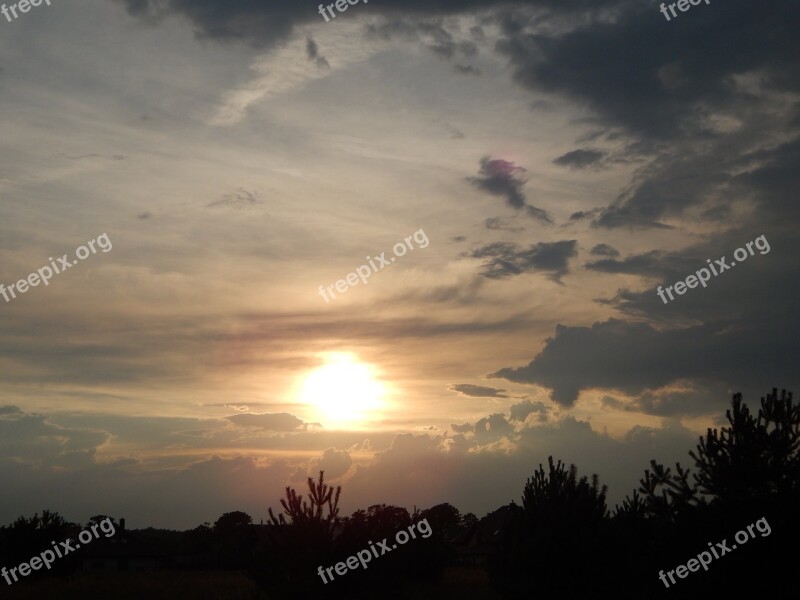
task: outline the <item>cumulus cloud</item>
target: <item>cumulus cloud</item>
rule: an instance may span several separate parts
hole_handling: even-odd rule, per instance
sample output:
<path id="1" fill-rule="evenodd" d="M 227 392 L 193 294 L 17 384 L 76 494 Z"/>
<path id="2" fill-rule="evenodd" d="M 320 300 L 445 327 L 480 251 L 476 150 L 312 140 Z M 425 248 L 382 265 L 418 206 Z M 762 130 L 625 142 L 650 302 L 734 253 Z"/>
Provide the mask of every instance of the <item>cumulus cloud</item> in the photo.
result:
<path id="1" fill-rule="evenodd" d="M 510 407 L 510 420 L 524 421 L 527 418 L 529 414 L 535 413 L 539 415 L 539 419 L 542 421 L 546 420 L 548 411 L 550 410 L 548 406 L 542 402 L 531 402 L 529 399 L 522 402 L 515 404 Z"/>
<path id="2" fill-rule="evenodd" d="M 353 464 L 353 461 L 348 451 L 344 450 L 337 451 L 335 448 L 327 448 L 323 453 L 320 459 L 316 460 L 309 469 L 309 475 L 315 477 L 318 475 L 319 471 L 324 471 L 326 479 L 335 479 L 345 475 Z"/>
<path id="3" fill-rule="evenodd" d="M 463 424 L 451 424 L 450 427 L 454 432 L 459 433 L 470 433 L 474 431 L 474 424 L 470 423 L 465 423 Z"/>
<path id="4" fill-rule="evenodd" d="M 496 440 L 511 433 L 514 429 L 502 414 L 496 413 L 481 419 L 476 422 L 474 428 L 475 437 L 479 442 L 484 443 L 491 440 Z"/>
<path id="5" fill-rule="evenodd" d="M 97 448 L 109 439 L 108 432 L 92 429 L 63 427 L 49 421 L 44 414 L 28 413 L 13 405 L 0 406 L 0 461 L 25 463 L 41 468 L 53 468 L 74 467 L 92 462 Z"/>
<path id="6" fill-rule="evenodd" d="M 352 495 L 359 497 L 363 504 L 384 502 L 407 506 L 428 506 L 458 498 L 458 509 L 481 515 L 519 497 L 525 482 L 537 464 L 546 462 L 549 455 L 577 464 L 582 473 L 598 473 L 602 483 L 609 484 L 609 500 L 612 505 L 636 488 L 650 457 L 669 463 L 679 460 L 685 464 L 688 452 L 697 443 L 697 437 L 674 420 L 665 421 L 663 428 L 636 427 L 619 441 L 593 430 L 589 423 L 568 417 L 552 423 L 531 423 L 516 430 L 502 415 L 492 415 L 478 421 L 472 428 L 481 431 L 474 434 L 467 431 L 451 436 L 398 436 L 390 448 L 378 453 L 371 463 L 361 466 L 344 485 L 343 497 Z"/>

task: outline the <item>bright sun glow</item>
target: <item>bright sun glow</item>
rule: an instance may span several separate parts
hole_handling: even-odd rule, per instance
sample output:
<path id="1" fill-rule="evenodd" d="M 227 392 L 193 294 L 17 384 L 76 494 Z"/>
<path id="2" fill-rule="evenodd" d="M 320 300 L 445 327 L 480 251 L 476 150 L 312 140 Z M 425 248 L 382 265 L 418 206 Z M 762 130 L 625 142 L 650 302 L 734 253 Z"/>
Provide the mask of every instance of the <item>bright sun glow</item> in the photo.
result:
<path id="1" fill-rule="evenodd" d="M 374 379 L 372 367 L 357 361 L 353 355 L 340 353 L 327 356 L 326 364 L 316 369 L 305 378 L 300 394 L 303 402 L 314 407 L 323 423 L 355 424 L 383 405 L 382 398 L 384 391 L 384 386 Z"/>

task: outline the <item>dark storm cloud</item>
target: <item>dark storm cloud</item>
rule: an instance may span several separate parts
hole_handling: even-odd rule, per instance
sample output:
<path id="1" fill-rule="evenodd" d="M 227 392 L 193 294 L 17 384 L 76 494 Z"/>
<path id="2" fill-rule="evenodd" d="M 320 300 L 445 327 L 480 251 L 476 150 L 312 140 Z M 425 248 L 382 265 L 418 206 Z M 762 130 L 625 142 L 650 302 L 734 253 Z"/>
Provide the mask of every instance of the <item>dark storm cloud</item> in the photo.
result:
<path id="1" fill-rule="evenodd" d="M 579 149 L 567 153 L 553 160 L 556 165 L 569 167 L 575 169 L 583 169 L 597 165 L 606 155 L 605 151 L 589 149 Z"/>
<path id="2" fill-rule="evenodd" d="M 525 209 L 529 216 L 547 223 L 553 223 L 552 218 L 543 210 L 528 204 L 525 196 L 522 190 L 526 182 L 523 176 L 525 169 L 503 159 L 492 159 L 487 156 L 480 159 L 479 176 L 466 178 L 473 186 L 494 196 L 504 197 L 508 205 L 518 210 Z"/>
<path id="3" fill-rule="evenodd" d="M 727 108 L 732 100 L 729 77 L 755 69 L 764 69 L 767 84 L 794 91 L 800 86 L 800 77 L 796 77 L 800 52 L 800 39 L 796 34 L 796 24 L 800 18 L 800 5 L 791 0 L 777 0 L 769 10 L 754 10 L 750 0 L 730 0 L 724 4 L 680 20 L 680 26 L 665 20 L 652 5 L 629 2 L 614 21 L 590 22 L 564 33 L 533 34 L 522 31 L 507 34 L 497 47 L 511 59 L 517 81 L 527 87 L 564 93 L 588 103 L 612 125 L 620 125 L 637 134 L 668 139 L 686 135 L 688 118 L 699 101 L 715 109 Z"/>
<path id="4" fill-rule="evenodd" d="M 596 256 L 605 256 L 614 257 L 619 256 L 620 253 L 616 249 L 609 245 L 604 243 L 602 243 L 594 246 L 591 250 L 591 255 Z"/>
<path id="5" fill-rule="evenodd" d="M 749 192 L 754 193 L 759 203 L 759 218 L 772 226 L 784 226 L 788 220 L 796 221 L 800 215 L 797 199 L 800 194 L 800 178 L 797 167 L 800 162 L 800 136 L 790 141 L 765 150 L 759 150 L 743 157 L 739 164 L 755 166 L 732 178 L 733 185 L 744 193 Z M 794 105 L 794 118 L 800 118 L 800 107 Z"/>
<path id="6" fill-rule="evenodd" d="M 453 384 L 448 389 L 466 396 L 473 397 L 490 397 L 507 398 L 508 396 L 504 394 L 505 390 L 489 387 L 467 384 Z"/>
<path id="7" fill-rule="evenodd" d="M 693 266 L 697 269 L 703 265 L 682 258 L 677 255 L 671 255 L 658 251 L 653 251 L 632 256 L 622 260 L 607 258 L 588 263 L 584 265 L 586 269 L 608 273 L 634 274 L 650 277 L 668 278 L 680 276 Z"/>
<path id="8" fill-rule="evenodd" d="M 721 385 L 711 386 L 701 386 L 689 390 L 673 391 L 667 391 L 656 393 L 647 391 L 636 397 L 630 403 L 610 396 L 603 397 L 601 401 L 603 406 L 628 412 L 638 412 L 665 417 L 678 417 L 695 414 L 699 412 L 723 414 L 729 406 L 729 395 L 726 387 Z"/>
<path id="9" fill-rule="evenodd" d="M 473 250 L 470 256 L 474 258 L 490 259 L 484 265 L 483 275 L 490 278 L 503 278 L 521 274 L 527 272 L 534 272 L 543 271 L 549 273 L 548 277 L 555 282 L 560 282 L 560 278 L 568 272 L 568 259 L 577 255 L 577 240 L 563 240 L 550 243 L 540 242 L 523 251 L 517 244 L 500 242 L 487 245 Z"/>
<path id="10" fill-rule="evenodd" d="M 317 5 L 279 0 L 113 0 L 124 5 L 130 15 L 150 23 L 156 23 L 168 16 L 183 16 L 191 22 L 198 37 L 222 40 L 241 40 L 258 47 L 267 47 L 286 39 L 290 36 L 295 26 L 311 23 L 322 23 L 323 19 L 317 10 Z M 583 16 L 604 11 L 611 7 L 624 3 L 624 0 L 521 0 L 515 3 L 504 0 L 386 0 L 368 5 L 370 16 L 381 16 L 391 20 L 413 18 L 430 19 L 478 10 L 485 10 L 512 5 L 534 8 L 558 14 L 575 14 Z M 515 31 L 514 24 L 520 22 L 520 16 L 504 13 L 503 22 L 505 31 Z M 473 38 L 480 40 L 481 31 L 473 29 Z M 447 39 L 439 42 L 446 49 Z M 350 16 L 336 13 L 340 19 Z M 428 23 L 428 27 L 435 27 L 437 23 Z"/>
<path id="11" fill-rule="evenodd" d="M 638 173 L 630 186 L 593 223 L 596 227 L 620 227 L 669 228 L 664 218 L 684 216 L 687 211 L 716 197 L 733 181 L 734 160 L 750 151 L 767 130 L 793 131 L 791 114 L 776 115 L 776 108 L 761 100 L 764 92 L 792 93 L 800 89 L 800 39 L 795 33 L 800 16 L 800 5 L 789 0 L 777 0 L 770 10 L 754 10 L 750 1 L 735 0 L 680 20 L 680 27 L 663 19 L 654 7 L 631 2 L 611 20 L 568 21 L 564 28 L 503 27 L 505 35 L 496 48 L 510 59 L 516 83 L 537 92 L 548 91 L 593 108 L 592 122 L 606 130 L 618 130 L 634 137 L 639 156 L 628 156 L 626 160 L 658 159 L 654 164 Z M 710 125 L 718 114 L 738 118 L 743 124 L 740 131 L 722 131 Z M 720 200 L 700 213 L 704 219 L 729 218 L 731 212 L 727 203 Z M 737 85 L 735 78 L 747 72 L 759 75 L 761 92 Z"/>
<path id="12" fill-rule="evenodd" d="M 733 321 L 661 331 L 645 323 L 634 323 L 612 319 L 589 327 L 557 326 L 555 336 L 548 339 L 542 352 L 525 367 L 501 369 L 489 376 L 519 383 L 537 384 L 551 389 L 552 400 L 564 406 L 573 406 L 581 391 L 593 388 L 618 390 L 630 395 L 637 395 L 684 380 L 704 381 L 720 390 L 725 390 L 730 383 L 736 390 L 757 394 L 774 385 L 789 387 L 797 383 L 792 356 L 797 356 L 799 343 L 779 334 L 783 326 L 770 326 L 766 318 L 743 326 Z M 708 405 L 697 404 L 697 414 L 708 413 Z"/>

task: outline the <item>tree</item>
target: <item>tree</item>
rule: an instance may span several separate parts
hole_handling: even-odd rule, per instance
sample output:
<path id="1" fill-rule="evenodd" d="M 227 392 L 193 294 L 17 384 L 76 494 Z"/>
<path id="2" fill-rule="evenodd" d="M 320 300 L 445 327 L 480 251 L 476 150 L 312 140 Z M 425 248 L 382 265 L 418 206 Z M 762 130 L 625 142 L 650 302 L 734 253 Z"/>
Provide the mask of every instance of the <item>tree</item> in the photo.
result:
<path id="1" fill-rule="evenodd" d="M 734 394 L 731 410 L 725 411 L 729 426 L 713 430 L 709 428 L 705 437 L 700 439 L 696 452 L 689 452 L 699 470 L 695 478 L 699 491 L 720 503 L 738 505 L 744 502 L 752 504 L 777 496 L 797 496 L 800 484 L 800 406 L 793 403 L 791 391 L 782 390 L 780 399 L 774 387 L 771 394 L 761 398 L 761 407 L 756 418 L 742 401 L 742 394 Z"/>
<path id="2" fill-rule="evenodd" d="M 285 488 L 286 498 L 279 500 L 295 529 L 301 529 L 312 535 L 330 536 L 338 520 L 338 504 L 342 486 L 337 487 L 334 494 L 334 489 L 324 484 L 324 471 L 320 471 L 319 481 L 316 485 L 310 476 L 307 481 L 309 492 L 309 502 L 304 501 L 302 495 L 298 496 L 295 490 L 288 486 Z M 271 525 L 287 525 L 285 517 L 281 512 L 276 519 L 271 507 L 268 510 Z M 327 507 L 327 514 L 323 513 Z"/>
<path id="3" fill-rule="evenodd" d="M 249 526 L 252 522 L 252 517 L 246 513 L 239 511 L 235 511 L 231 512 L 225 513 L 214 523 L 214 531 L 229 531 Z"/>
<path id="4" fill-rule="evenodd" d="M 317 577 L 317 568 L 321 565 L 328 565 L 332 563 L 334 535 L 339 522 L 339 500 L 341 493 L 341 486 L 334 488 L 324 483 L 324 471 L 320 471 L 318 484 L 310 476 L 307 481 L 309 491 L 307 500 L 288 485 L 285 489 L 286 497 L 280 501 L 284 511 L 276 516 L 271 507 L 267 510 L 269 515 L 267 537 L 259 555 L 260 568 L 253 574 L 262 587 L 278 588 L 282 597 L 302 598 L 320 594 L 323 589 L 321 580 Z"/>
<path id="5" fill-rule="evenodd" d="M 606 486 L 600 486 L 597 475 L 592 475 L 591 481 L 584 476 L 579 479 L 575 465 L 568 468 L 559 460 L 556 464 L 549 456 L 547 473 L 541 464 L 524 486 L 521 508 L 514 505 L 508 508 L 511 516 L 501 535 L 499 552 L 489 568 L 496 587 L 508 597 L 519 597 L 534 590 L 546 597 L 569 597 L 589 593 L 611 572 L 607 567 L 608 558 L 603 546 L 607 543 L 607 526 Z M 576 566 L 581 569 L 576 577 Z"/>
<path id="6" fill-rule="evenodd" d="M 457 533 L 461 525 L 462 518 L 459 510 L 448 503 L 443 503 L 424 510 L 421 514 L 421 518 L 427 519 L 433 530 L 435 535 L 445 538 L 451 537 Z"/>

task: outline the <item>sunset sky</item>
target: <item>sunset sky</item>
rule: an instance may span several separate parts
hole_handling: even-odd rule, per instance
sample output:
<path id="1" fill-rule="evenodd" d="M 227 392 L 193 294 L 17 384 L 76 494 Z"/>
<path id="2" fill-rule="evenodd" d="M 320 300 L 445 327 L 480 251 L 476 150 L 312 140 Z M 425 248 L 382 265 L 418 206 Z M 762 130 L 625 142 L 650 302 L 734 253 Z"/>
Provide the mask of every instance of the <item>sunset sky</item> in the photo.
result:
<path id="1" fill-rule="evenodd" d="M 794 1 L 711 0 L 667 22 L 655 2 L 636 0 L 369 0 L 325 22 L 313 1 L 294 0 L 51 0 L 10 21 L 0 15 L 0 283 L 9 286 L 105 232 L 113 245 L 0 307 L 0 525 L 47 508 L 81 523 L 97 513 L 126 518 L 131 527 L 191 528 L 237 509 L 262 520 L 289 484 L 299 489 L 320 470 L 342 487 L 343 513 L 378 503 L 424 508 L 444 501 L 480 516 L 520 497 L 526 479 L 550 454 L 607 483 L 611 507 L 636 487 L 651 458 L 690 465 L 688 454 L 707 427 L 721 424 L 732 392 L 742 391 L 751 407 L 774 386 L 800 391 L 798 288 L 800 125 L 800 4 Z M 763 235 L 769 247 L 665 305 L 655 293 Z M 327 303 L 318 292 L 421 229 L 429 241 Z"/>

